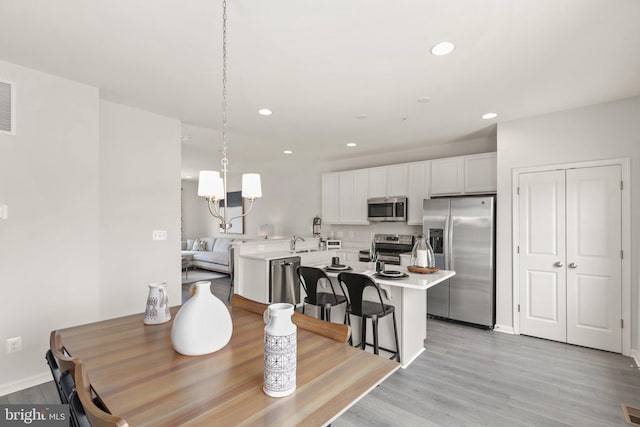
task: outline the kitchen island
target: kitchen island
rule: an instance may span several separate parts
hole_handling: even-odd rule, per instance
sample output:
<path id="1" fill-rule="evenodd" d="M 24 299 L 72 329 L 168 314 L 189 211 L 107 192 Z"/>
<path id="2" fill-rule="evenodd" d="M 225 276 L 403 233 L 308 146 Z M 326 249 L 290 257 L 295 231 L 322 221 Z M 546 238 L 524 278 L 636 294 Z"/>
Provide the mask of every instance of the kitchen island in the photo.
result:
<path id="1" fill-rule="evenodd" d="M 375 276 L 375 269 L 372 263 L 365 263 L 355 262 L 349 264 L 352 268 L 351 272 L 368 275 L 377 283 L 382 291 L 383 302 L 394 306 L 397 320 L 401 362 L 401 366 L 405 368 L 425 350 L 427 334 L 426 320 L 427 306 L 426 290 L 455 275 L 454 271 L 440 271 L 429 274 L 419 274 L 408 272 L 406 266 L 388 266 L 387 269 L 402 271 L 409 276 L 397 279 L 380 278 Z M 379 334 L 380 346 L 390 349 L 395 349 L 391 316 L 387 316 L 379 322 Z M 357 344 L 360 336 L 360 321 L 354 316 L 351 321 L 353 342 Z M 332 320 L 342 320 L 344 311 L 338 311 L 338 307 L 332 310 Z M 327 275 L 337 284 L 337 277 L 340 272 L 326 271 Z M 375 302 L 378 296 L 369 295 L 364 298 Z M 320 268 L 326 267 L 327 263 L 311 265 Z M 373 342 L 372 336 L 368 336 L 367 342 Z M 372 332 L 372 327 L 367 328 L 368 335 Z M 340 287 L 335 285 L 336 292 L 340 292 Z"/>
<path id="2" fill-rule="evenodd" d="M 264 303 L 271 303 L 269 285 L 270 262 L 299 255 L 301 265 L 313 266 L 322 268 L 330 264 L 332 256 L 340 256 L 343 263 L 352 267 L 352 272 L 370 275 L 381 288 L 384 303 L 395 306 L 399 338 L 401 364 L 404 369 L 424 351 L 427 329 L 426 324 L 427 302 L 426 290 L 455 275 L 454 271 L 441 271 L 430 274 L 409 273 L 405 265 L 388 265 L 386 269 L 403 271 L 409 276 L 399 279 L 383 279 L 375 276 L 375 268 L 373 263 L 362 263 L 357 261 L 357 253 L 355 258 L 343 252 L 334 250 L 313 250 L 317 243 L 308 241 L 309 245 L 296 252 L 289 251 L 288 242 L 260 242 L 240 246 L 235 261 L 235 292 L 247 298 Z M 392 319 L 388 317 L 380 321 L 379 326 L 380 347 L 395 349 Z M 345 304 L 332 308 L 332 321 L 342 323 L 344 316 Z M 357 345 L 360 335 L 360 321 L 354 316 L 352 322 L 352 335 Z M 337 293 L 341 291 L 337 283 L 337 272 L 326 272 L 334 284 Z M 314 307 L 306 306 L 306 314 L 314 313 Z M 373 295 L 365 294 L 365 298 L 374 301 Z M 402 262 L 406 264 L 409 259 L 403 257 Z M 370 334 L 367 341 L 373 342 Z M 301 299 L 305 297 L 303 289 Z M 369 335 L 372 328 L 367 328 Z"/>

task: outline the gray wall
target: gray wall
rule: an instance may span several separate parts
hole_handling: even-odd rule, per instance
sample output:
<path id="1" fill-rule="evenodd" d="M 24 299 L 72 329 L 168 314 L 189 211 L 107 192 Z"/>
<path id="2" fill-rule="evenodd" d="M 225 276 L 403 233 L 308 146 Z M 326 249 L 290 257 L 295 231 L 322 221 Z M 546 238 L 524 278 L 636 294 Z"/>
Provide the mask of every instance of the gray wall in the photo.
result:
<path id="1" fill-rule="evenodd" d="M 513 168 L 626 157 L 631 158 L 631 171 L 632 225 L 632 259 L 638 260 L 640 233 L 640 172 L 636 166 L 640 161 L 640 98 L 634 97 L 617 101 L 503 123 L 498 126 L 498 197 L 497 220 L 500 225 L 497 230 L 497 324 L 513 327 L 512 249 L 512 200 L 511 193 Z M 631 288 L 632 292 L 632 348 L 638 349 L 640 327 L 638 323 L 638 262 L 632 262 Z"/>

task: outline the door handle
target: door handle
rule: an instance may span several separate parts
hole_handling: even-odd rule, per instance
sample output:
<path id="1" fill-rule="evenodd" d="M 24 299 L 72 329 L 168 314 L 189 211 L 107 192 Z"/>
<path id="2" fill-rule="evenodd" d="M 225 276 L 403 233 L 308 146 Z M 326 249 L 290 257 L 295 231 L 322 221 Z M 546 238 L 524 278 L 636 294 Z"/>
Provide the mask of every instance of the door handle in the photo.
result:
<path id="1" fill-rule="evenodd" d="M 556 261 L 558 262 L 554 263 L 554 266 L 557 267 L 563 267 L 563 263 L 560 261 Z"/>
<path id="2" fill-rule="evenodd" d="M 577 269 L 577 264 L 573 262 L 569 264 L 569 268 L 575 269 L 576 267 Z"/>

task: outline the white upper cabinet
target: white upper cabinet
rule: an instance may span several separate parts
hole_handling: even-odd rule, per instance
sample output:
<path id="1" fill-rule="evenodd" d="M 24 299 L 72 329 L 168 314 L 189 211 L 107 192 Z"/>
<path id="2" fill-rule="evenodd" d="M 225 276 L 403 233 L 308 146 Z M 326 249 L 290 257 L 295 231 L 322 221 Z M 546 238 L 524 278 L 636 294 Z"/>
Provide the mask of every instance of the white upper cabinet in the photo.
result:
<path id="1" fill-rule="evenodd" d="M 322 220 L 326 223 L 339 223 L 339 173 L 327 173 L 322 175 Z"/>
<path id="2" fill-rule="evenodd" d="M 408 225 L 421 225 L 423 217 L 423 200 L 430 198 L 431 161 L 411 163 L 408 166 Z"/>
<path id="3" fill-rule="evenodd" d="M 339 177 L 339 223 L 344 224 L 368 224 L 367 215 L 368 175 L 367 170 L 350 171 L 340 172 Z"/>
<path id="4" fill-rule="evenodd" d="M 465 156 L 464 161 L 465 165 L 464 188 L 464 193 L 495 193 L 497 190 L 497 153 L 486 153 L 484 154 Z"/>
<path id="5" fill-rule="evenodd" d="M 407 182 L 408 164 L 399 164 L 387 166 L 371 168 L 368 169 L 369 177 L 369 197 L 382 197 L 407 196 Z"/>
<path id="6" fill-rule="evenodd" d="M 464 186 L 464 157 L 454 157 L 450 158 L 431 160 L 431 195 L 454 195 L 463 194 Z"/>

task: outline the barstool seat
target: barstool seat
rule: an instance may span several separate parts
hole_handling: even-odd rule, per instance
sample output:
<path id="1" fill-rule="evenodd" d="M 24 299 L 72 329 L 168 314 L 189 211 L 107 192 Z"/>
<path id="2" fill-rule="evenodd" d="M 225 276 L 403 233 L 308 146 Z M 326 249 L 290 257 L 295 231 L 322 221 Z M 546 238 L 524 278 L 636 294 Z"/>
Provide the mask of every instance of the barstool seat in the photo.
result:
<path id="1" fill-rule="evenodd" d="M 396 318 L 395 313 L 395 306 L 384 303 L 382 297 L 379 286 L 368 276 L 362 274 L 343 272 L 338 275 L 338 280 L 344 294 L 348 295 L 347 306 L 347 324 L 350 324 L 350 316 L 353 315 L 362 318 L 361 335 L 361 340 L 359 344 L 354 346 L 365 349 L 367 345 L 373 346 L 374 354 L 379 355 L 379 349 L 393 353 L 391 358 L 400 362 L 399 344 Z M 389 315 L 392 315 L 394 333 L 395 347 L 395 351 L 388 349 L 379 346 L 378 320 Z M 377 292 L 379 301 L 369 301 L 363 299 L 364 290 L 369 287 L 373 287 Z M 366 335 L 367 319 L 371 319 L 373 330 L 373 344 L 366 343 Z M 343 284 L 348 289 L 344 292 Z"/>
<path id="2" fill-rule="evenodd" d="M 321 269 L 315 267 L 303 266 L 298 266 L 297 272 L 301 280 L 301 283 L 307 295 L 304 299 L 303 310 L 303 315 L 305 312 L 305 304 L 317 306 L 320 308 L 320 319 L 331 322 L 331 311 L 332 307 L 339 305 L 347 301 L 346 297 L 342 295 L 337 295 L 330 279 Z M 331 293 L 319 291 L 319 283 L 323 278 L 327 281 L 331 290 Z"/>

